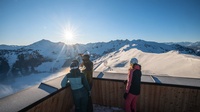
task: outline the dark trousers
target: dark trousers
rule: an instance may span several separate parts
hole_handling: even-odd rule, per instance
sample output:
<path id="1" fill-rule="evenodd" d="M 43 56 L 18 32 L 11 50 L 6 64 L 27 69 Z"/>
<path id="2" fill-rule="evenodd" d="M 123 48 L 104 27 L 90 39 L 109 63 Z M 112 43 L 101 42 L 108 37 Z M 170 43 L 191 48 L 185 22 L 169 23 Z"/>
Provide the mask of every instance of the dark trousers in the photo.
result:
<path id="1" fill-rule="evenodd" d="M 88 92 L 84 87 L 82 88 L 77 90 L 73 90 L 72 92 L 73 94 L 73 98 L 75 106 L 75 112 L 87 112 L 88 97 Z"/>

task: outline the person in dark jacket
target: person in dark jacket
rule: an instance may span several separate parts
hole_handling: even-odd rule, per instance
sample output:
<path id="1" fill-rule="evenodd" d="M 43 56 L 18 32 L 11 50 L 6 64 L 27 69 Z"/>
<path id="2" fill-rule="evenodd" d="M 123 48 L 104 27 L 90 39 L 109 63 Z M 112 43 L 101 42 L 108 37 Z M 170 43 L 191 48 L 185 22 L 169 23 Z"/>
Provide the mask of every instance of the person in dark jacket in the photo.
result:
<path id="1" fill-rule="evenodd" d="M 88 54 L 84 54 L 82 57 L 83 62 L 82 63 L 81 65 L 80 65 L 82 69 L 81 68 L 82 73 L 84 73 L 89 83 L 90 87 L 91 90 L 92 88 L 92 84 L 93 70 L 93 62 L 89 60 L 90 56 Z M 89 95 L 88 106 L 88 112 L 93 112 L 93 107 L 91 95 Z"/>
<path id="2" fill-rule="evenodd" d="M 61 84 L 62 87 L 65 87 L 68 82 L 71 86 L 72 91 L 73 99 L 75 106 L 75 112 L 87 112 L 88 96 L 91 92 L 89 85 L 86 78 L 84 74 L 80 72 L 79 68 L 79 64 L 77 60 L 73 60 L 70 66 L 70 73 L 67 74 L 62 81 Z"/>
<path id="3" fill-rule="evenodd" d="M 90 87 L 91 88 L 92 88 L 92 84 L 93 70 L 93 63 L 90 59 L 90 56 L 88 54 L 84 54 L 82 57 L 82 61 L 83 61 L 80 66 L 82 69 L 81 68 L 82 73 L 84 73 L 89 83 Z"/>
<path id="4" fill-rule="evenodd" d="M 130 61 L 130 67 L 128 71 L 128 74 L 126 86 L 126 90 L 124 95 L 125 103 L 125 108 L 126 112 L 136 112 L 136 102 L 140 93 L 140 89 L 141 77 L 142 73 L 141 72 L 141 65 L 138 64 L 138 60 L 136 58 L 132 58 Z"/>

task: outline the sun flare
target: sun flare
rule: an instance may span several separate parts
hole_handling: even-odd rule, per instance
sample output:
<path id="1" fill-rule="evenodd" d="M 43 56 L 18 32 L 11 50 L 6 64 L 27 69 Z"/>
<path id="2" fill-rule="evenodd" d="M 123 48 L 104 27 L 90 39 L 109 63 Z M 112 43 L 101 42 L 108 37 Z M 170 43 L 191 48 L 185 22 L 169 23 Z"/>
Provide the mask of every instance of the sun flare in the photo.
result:
<path id="1" fill-rule="evenodd" d="M 69 30 L 67 30 L 64 32 L 64 36 L 65 40 L 70 41 L 72 41 L 75 36 L 73 31 Z"/>
<path id="2" fill-rule="evenodd" d="M 76 40 L 75 38 L 77 37 L 77 29 L 74 27 L 69 23 L 64 27 L 63 28 L 62 33 L 62 37 L 65 43 L 68 44 L 74 44 Z"/>

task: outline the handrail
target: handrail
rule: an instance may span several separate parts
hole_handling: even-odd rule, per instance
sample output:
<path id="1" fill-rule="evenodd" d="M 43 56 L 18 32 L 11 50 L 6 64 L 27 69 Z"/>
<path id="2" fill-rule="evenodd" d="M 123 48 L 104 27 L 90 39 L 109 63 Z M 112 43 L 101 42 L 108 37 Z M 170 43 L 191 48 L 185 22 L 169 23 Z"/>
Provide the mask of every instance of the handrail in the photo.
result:
<path id="1" fill-rule="evenodd" d="M 155 85 L 164 86 L 168 86 L 175 87 L 186 88 L 195 89 L 199 89 L 200 91 L 200 87 L 187 85 L 183 85 L 173 84 L 159 83 L 153 82 L 140 82 L 143 84 Z M 116 79 L 100 78 L 94 78 L 92 79 L 105 80 L 116 81 L 120 82 L 124 82 L 124 80 Z"/>

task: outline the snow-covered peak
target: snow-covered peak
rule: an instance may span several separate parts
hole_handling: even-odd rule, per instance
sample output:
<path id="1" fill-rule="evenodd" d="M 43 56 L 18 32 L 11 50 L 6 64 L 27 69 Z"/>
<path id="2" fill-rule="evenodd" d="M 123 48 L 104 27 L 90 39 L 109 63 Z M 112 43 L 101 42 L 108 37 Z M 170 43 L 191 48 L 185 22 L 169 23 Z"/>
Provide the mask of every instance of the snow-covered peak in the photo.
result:
<path id="1" fill-rule="evenodd" d="M 34 49 L 39 49 L 37 50 L 49 48 L 56 46 L 56 43 L 54 43 L 48 40 L 43 39 L 39 41 L 25 47 L 25 48 Z"/>
<path id="2" fill-rule="evenodd" d="M 176 50 L 181 52 L 179 53 L 185 53 L 194 54 L 195 52 L 190 49 L 178 46 L 174 44 L 170 45 L 164 43 L 160 43 L 148 41 L 140 40 L 131 40 L 133 41 L 125 40 L 118 40 L 114 41 L 111 41 L 106 43 L 106 42 L 97 43 L 93 43 L 87 44 L 86 43 L 85 48 L 91 52 L 96 54 L 101 55 L 111 52 L 118 51 L 118 50 L 122 50 L 122 46 L 123 48 L 123 50 L 128 50 L 134 48 L 135 48 L 144 52 L 153 53 L 162 53 L 167 52 L 172 50 Z M 125 49 L 124 47 L 125 45 L 126 47 Z"/>
<path id="3" fill-rule="evenodd" d="M 24 46 L 11 45 L 0 45 L 0 50 L 14 50 L 22 48 Z"/>

